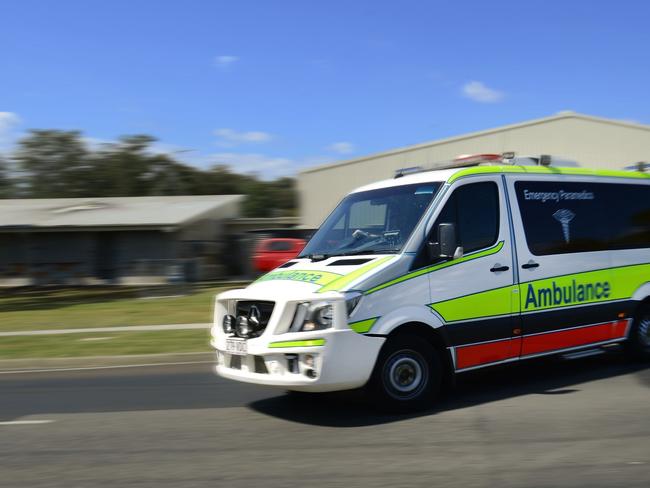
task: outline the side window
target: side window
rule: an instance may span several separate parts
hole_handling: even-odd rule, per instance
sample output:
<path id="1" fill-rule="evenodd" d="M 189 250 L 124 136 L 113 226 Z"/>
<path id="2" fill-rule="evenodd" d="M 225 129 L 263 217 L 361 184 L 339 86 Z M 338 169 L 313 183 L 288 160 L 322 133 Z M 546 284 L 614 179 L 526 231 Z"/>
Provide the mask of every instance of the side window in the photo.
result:
<path id="1" fill-rule="evenodd" d="M 544 255 L 605 250 L 607 248 L 608 230 L 604 222 L 604 213 L 607 209 L 602 185 L 591 183 L 548 181 L 518 181 L 514 185 L 522 219 L 526 239 L 530 252 L 535 255 Z"/>
<path id="2" fill-rule="evenodd" d="M 615 249 L 629 249 L 650 247 L 650 186 L 634 184 L 520 181 L 514 183 L 529 250 L 536 255 L 544 255 L 596 251 Z"/>
<path id="3" fill-rule="evenodd" d="M 288 251 L 292 250 L 292 245 L 291 241 L 270 241 L 267 247 L 268 251 Z"/>
<path id="4" fill-rule="evenodd" d="M 447 201 L 436 221 L 431 232 L 430 240 L 435 241 L 437 237 L 438 227 L 440 223 L 455 223 L 456 230 L 459 246 L 463 246 L 463 252 L 467 254 L 493 245 L 498 240 L 499 224 L 499 196 L 497 183 L 491 182 L 481 182 L 462 186 L 455 190 Z"/>
<path id="5" fill-rule="evenodd" d="M 457 226 L 460 243 L 465 254 L 491 246 L 495 243 L 498 237 L 499 217 L 499 209 L 498 186 L 492 182 L 484 182 L 462 186 L 456 191 L 457 219 Z"/>
<path id="6" fill-rule="evenodd" d="M 609 249 L 623 249 L 650 248 L 650 185 L 620 185 L 609 184 L 607 190 L 608 196 L 607 200 L 610 215 L 608 221 L 611 231 L 609 242 Z"/>

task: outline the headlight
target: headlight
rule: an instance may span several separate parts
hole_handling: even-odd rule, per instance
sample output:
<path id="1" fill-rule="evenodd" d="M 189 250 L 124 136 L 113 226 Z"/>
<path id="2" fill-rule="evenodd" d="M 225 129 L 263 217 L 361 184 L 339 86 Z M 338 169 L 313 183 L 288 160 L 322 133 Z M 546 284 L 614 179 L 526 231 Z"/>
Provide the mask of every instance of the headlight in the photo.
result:
<path id="1" fill-rule="evenodd" d="M 346 302 L 347 314 L 349 318 L 358 305 L 360 301 L 363 296 L 363 293 L 359 291 L 351 291 L 346 293 Z"/>
<path id="2" fill-rule="evenodd" d="M 243 316 L 239 316 L 236 320 L 236 326 L 235 328 L 237 336 L 242 337 L 247 337 L 251 331 L 251 327 L 249 323 L 249 319 Z"/>
<path id="3" fill-rule="evenodd" d="M 235 322 L 236 320 L 234 316 L 230 315 L 226 315 L 223 317 L 222 328 L 223 326 L 223 331 L 227 334 L 231 334 L 234 332 L 235 326 Z"/>
<path id="4" fill-rule="evenodd" d="M 333 307 L 331 303 L 323 301 L 321 302 L 305 302 L 298 304 L 292 325 L 289 330 L 291 332 L 305 331 L 322 330 L 332 327 L 333 321 Z"/>

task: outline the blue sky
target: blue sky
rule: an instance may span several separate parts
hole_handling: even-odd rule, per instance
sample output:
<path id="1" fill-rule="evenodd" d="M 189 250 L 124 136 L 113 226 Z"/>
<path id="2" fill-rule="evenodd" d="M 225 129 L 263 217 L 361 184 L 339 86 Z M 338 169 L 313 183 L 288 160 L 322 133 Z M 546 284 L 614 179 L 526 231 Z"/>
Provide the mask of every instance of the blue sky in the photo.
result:
<path id="1" fill-rule="evenodd" d="M 176 156 L 200 167 L 223 161 L 242 171 L 258 171 L 267 177 L 293 173 L 303 167 L 544 116 L 566 110 L 650 124 L 650 28 L 650 3 L 643 1 L 378 1 L 187 0 L 183 1 L 62 0 L 58 2 L 20 0 L 3 2 L 0 7 L 0 149 L 7 151 L 28 128 L 78 129 L 92 141 L 112 140 L 123 134 L 146 133 L 158 137 L 160 150 L 181 151 Z"/>

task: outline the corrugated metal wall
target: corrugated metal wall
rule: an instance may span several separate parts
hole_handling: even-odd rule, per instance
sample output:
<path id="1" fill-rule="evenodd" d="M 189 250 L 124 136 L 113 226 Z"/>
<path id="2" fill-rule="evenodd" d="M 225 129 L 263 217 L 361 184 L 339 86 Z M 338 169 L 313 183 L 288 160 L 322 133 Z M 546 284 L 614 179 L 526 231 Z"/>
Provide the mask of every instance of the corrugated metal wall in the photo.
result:
<path id="1" fill-rule="evenodd" d="M 428 166 L 438 162 L 452 159 L 460 154 L 477 153 L 499 153 L 512 150 L 521 155 L 549 154 L 578 162 L 583 166 L 601 168 L 621 168 L 634 162 L 650 160 L 650 127 L 639 126 L 592 118 L 575 114 L 566 114 L 534 122 L 458 138 L 413 147 L 349 161 L 345 163 L 301 172 L 298 179 L 302 224 L 307 227 L 317 227 L 343 196 L 353 189 L 366 184 L 388 178 L 392 178 L 396 169 L 412 166 Z"/>

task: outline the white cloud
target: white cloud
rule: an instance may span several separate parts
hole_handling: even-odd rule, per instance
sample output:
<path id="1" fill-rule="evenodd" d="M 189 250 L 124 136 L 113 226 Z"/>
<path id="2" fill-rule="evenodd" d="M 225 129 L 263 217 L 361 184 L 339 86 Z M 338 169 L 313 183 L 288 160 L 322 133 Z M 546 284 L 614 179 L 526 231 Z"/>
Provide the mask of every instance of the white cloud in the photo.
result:
<path id="1" fill-rule="evenodd" d="M 344 141 L 337 142 L 330 144 L 327 148 L 327 150 L 341 154 L 349 154 L 354 152 L 355 148 L 354 144 Z"/>
<path id="2" fill-rule="evenodd" d="M 297 159 L 293 159 L 285 157 L 271 156 L 265 154 L 255 153 L 238 153 L 225 152 L 221 153 L 216 153 L 201 157 L 201 161 L 196 160 L 195 164 L 200 167 L 205 168 L 218 164 L 224 164 L 230 167 L 232 171 L 247 174 L 255 174 L 263 179 L 270 180 L 285 176 L 295 176 L 297 172 L 304 168 L 322 165 L 333 161 L 331 157 L 323 156 L 315 156 Z"/>
<path id="3" fill-rule="evenodd" d="M 297 164 L 294 160 L 282 157 L 276 157 L 255 153 L 218 153 L 209 155 L 210 160 L 214 163 L 222 163 L 228 165 L 234 171 L 240 173 L 254 173 L 258 174 L 264 178 L 270 179 L 291 174 L 295 172 Z"/>
<path id="4" fill-rule="evenodd" d="M 226 69 L 236 62 L 240 59 L 238 56 L 226 55 L 215 56 L 214 61 L 216 66 L 222 69 Z"/>
<path id="5" fill-rule="evenodd" d="M 10 145 L 14 141 L 17 136 L 15 129 L 20 125 L 21 121 L 20 117 L 16 114 L 12 112 L 0 112 L 0 146 L 4 147 Z"/>
<path id="6" fill-rule="evenodd" d="M 268 133 L 260 131 L 255 131 L 239 132 L 235 130 L 227 128 L 221 128 L 214 131 L 214 133 L 219 139 L 216 145 L 223 147 L 233 147 L 238 145 L 255 143 L 255 144 L 268 142 L 272 140 L 273 136 Z"/>
<path id="7" fill-rule="evenodd" d="M 477 102 L 484 103 L 496 103 L 502 101 L 505 96 L 503 92 L 487 87 L 485 84 L 479 81 L 471 81 L 462 86 L 462 91 L 463 95 L 468 98 Z"/>

